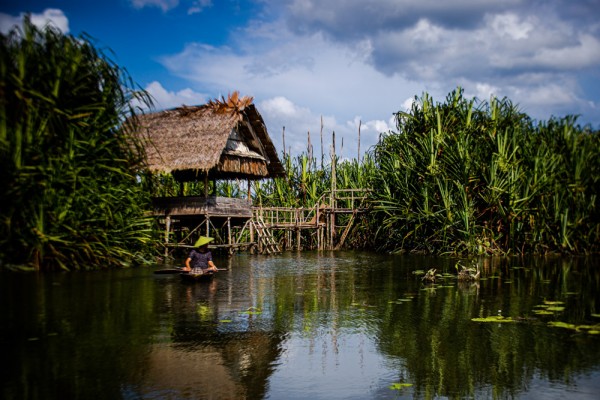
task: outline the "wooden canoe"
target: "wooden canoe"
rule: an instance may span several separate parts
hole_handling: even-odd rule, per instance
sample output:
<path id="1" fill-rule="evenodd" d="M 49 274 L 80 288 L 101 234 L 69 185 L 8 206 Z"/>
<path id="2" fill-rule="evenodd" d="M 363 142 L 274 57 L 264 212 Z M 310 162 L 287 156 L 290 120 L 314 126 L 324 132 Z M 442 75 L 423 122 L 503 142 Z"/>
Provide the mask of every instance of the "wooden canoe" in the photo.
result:
<path id="1" fill-rule="evenodd" d="M 181 272 L 180 275 L 182 281 L 187 282 L 194 282 L 207 281 L 212 279 L 214 275 L 214 272 L 208 272 L 201 274 L 192 274 L 188 272 Z"/>
<path id="2" fill-rule="evenodd" d="M 155 274 L 173 274 L 182 273 L 184 269 L 180 268 L 168 268 L 164 269 L 155 270 L 154 273 Z"/>

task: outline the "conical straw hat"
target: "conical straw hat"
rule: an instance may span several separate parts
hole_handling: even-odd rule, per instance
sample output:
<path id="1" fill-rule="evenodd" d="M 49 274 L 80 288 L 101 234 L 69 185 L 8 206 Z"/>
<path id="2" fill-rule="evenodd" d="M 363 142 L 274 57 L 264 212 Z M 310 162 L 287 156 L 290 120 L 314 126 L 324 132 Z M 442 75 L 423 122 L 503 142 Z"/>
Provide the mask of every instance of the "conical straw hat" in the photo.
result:
<path id="1" fill-rule="evenodd" d="M 201 236 L 196 242 L 194 245 L 194 247 L 200 247 L 204 245 L 209 243 L 215 239 L 211 237 Z"/>

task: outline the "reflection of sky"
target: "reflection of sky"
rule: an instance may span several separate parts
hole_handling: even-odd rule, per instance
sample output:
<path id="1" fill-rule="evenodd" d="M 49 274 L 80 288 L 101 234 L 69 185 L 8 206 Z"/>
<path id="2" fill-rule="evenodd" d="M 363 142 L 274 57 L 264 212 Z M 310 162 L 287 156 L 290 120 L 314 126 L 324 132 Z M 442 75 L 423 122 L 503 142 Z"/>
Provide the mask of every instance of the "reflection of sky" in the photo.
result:
<path id="1" fill-rule="evenodd" d="M 358 333 L 354 334 L 325 332 L 315 337 L 307 337 L 300 332 L 295 332 L 282 345 L 284 350 L 270 379 L 268 396 L 273 399 L 356 399 L 379 398 L 397 398 L 398 392 L 387 388 L 392 384 L 398 382 L 398 372 L 402 368 L 398 365 L 393 365 L 379 354 L 373 341 L 374 337 Z"/>
<path id="2" fill-rule="evenodd" d="M 366 399 L 371 398 L 384 399 L 413 398 L 412 388 L 396 391 L 388 387 L 394 383 L 403 382 L 401 375 L 404 371 L 404 382 L 410 383 L 410 379 L 401 361 L 387 358 L 378 353 L 374 337 L 367 334 L 342 332 L 338 333 L 324 332 L 310 337 L 300 332 L 294 332 L 282 345 L 283 351 L 269 380 L 268 396 L 272 399 L 307 399 L 311 400 L 326 399 Z M 516 398 L 553 400 L 565 399 L 567 395 L 569 400 L 594 400 L 600 398 L 600 369 L 587 374 L 575 377 L 568 383 L 557 381 L 549 381 L 547 377 L 536 374 L 528 384 L 526 390 L 517 392 Z M 494 387 L 481 387 L 475 394 L 475 398 L 493 398 Z"/>
<path id="3" fill-rule="evenodd" d="M 555 381 L 548 381 L 547 377 L 536 374 L 532 379 L 528 386 L 528 391 L 523 393 L 518 397 L 521 399 L 537 399 L 542 398 L 545 400 L 550 400 L 565 399 L 567 395 L 569 400 L 595 400 L 600 398 L 600 370 L 589 372 L 589 375 L 580 375 L 574 378 L 568 385 L 563 382 Z"/>

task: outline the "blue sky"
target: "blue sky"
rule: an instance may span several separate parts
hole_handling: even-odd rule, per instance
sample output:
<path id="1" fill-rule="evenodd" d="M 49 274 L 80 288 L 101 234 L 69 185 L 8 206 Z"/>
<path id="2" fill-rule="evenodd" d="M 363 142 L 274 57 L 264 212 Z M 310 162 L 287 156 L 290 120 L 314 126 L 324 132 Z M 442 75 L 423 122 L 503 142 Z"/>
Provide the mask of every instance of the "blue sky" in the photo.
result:
<path id="1" fill-rule="evenodd" d="M 84 32 L 93 37 L 98 47 L 113 50 L 114 60 L 128 71 L 134 81 L 153 95 L 158 109 L 203 103 L 237 90 L 243 95 L 252 96 L 278 149 L 282 151 L 282 132 L 285 125 L 285 146 L 295 154 L 305 151 L 308 131 L 318 155 L 322 120 L 326 155 L 330 152 L 331 132 L 336 132 L 336 153 L 346 157 L 356 157 L 359 123 L 361 131 L 361 152 L 376 142 L 380 132 L 394 129 L 393 113 L 408 109 L 413 98 L 426 92 L 441 103 L 450 91 L 460 86 L 468 97 L 489 100 L 490 96 L 507 97 L 534 119 L 546 120 L 552 116 L 580 115 L 580 123 L 600 128 L 600 0 L 254 0 L 105 0 L 96 2 L 81 0 L 20 0 L 0 3 L 0 30 L 4 33 L 21 21 L 24 13 L 31 13 L 35 24 L 53 23 L 64 32 L 77 36 Z"/>

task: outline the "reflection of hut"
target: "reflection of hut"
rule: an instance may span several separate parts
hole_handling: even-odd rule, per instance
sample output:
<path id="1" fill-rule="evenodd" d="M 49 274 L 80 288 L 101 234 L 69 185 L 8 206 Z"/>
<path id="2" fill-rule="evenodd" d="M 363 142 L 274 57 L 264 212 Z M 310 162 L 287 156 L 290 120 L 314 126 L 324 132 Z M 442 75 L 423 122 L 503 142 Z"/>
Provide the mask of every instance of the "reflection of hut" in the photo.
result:
<path id="1" fill-rule="evenodd" d="M 185 106 L 178 108 L 140 116 L 137 121 L 137 129 L 145 140 L 145 148 L 149 170 L 154 173 L 171 174 L 180 185 L 179 196 L 154 198 L 154 215 L 162 217 L 166 227 L 168 244 L 169 233 L 187 231 L 186 243 L 191 242 L 201 226 L 207 228 L 201 234 L 212 235 L 211 226 L 215 227 L 218 240 L 220 229 L 245 222 L 252 217 L 249 187 L 249 181 L 282 175 L 284 170 L 261 116 L 249 97 L 241 97 L 235 92 L 226 99 L 192 107 Z M 225 179 L 248 180 L 248 194 L 246 199 L 219 197 L 215 195 L 216 181 Z M 199 196 L 184 196 L 183 182 L 203 182 L 204 194 Z M 231 244 L 227 238 L 222 238 L 215 243 Z M 212 181 L 212 192 L 208 191 Z"/>
<path id="2" fill-rule="evenodd" d="M 281 337 L 260 331 L 254 332 L 218 333 L 214 332 L 208 337 L 200 337 L 196 341 L 170 344 L 160 343 L 152 345 L 149 349 L 145 372 L 140 387 L 147 392 L 142 395 L 152 394 L 169 398 L 181 398 L 248 399 L 260 399 L 264 397 L 268 387 L 268 381 L 273 371 L 273 366 L 280 354 Z"/>

